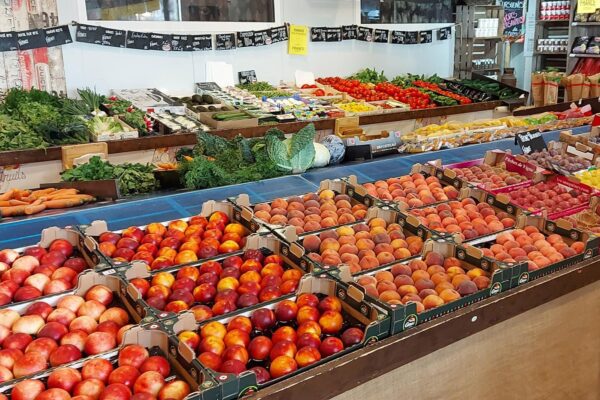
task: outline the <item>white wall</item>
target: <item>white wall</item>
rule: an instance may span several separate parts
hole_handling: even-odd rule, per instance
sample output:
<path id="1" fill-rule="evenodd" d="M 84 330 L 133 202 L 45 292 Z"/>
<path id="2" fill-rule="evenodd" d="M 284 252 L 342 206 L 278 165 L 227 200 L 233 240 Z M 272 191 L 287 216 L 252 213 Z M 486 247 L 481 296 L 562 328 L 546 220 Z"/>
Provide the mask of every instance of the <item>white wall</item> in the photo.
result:
<path id="1" fill-rule="evenodd" d="M 129 49 L 120 49 L 87 44 L 75 43 L 63 47 L 66 80 L 69 94 L 79 87 L 94 86 L 99 92 L 106 93 L 111 89 L 128 88 L 157 87 L 173 94 L 191 93 L 194 82 L 205 81 L 205 65 L 207 61 L 224 61 L 232 64 L 237 81 L 237 71 L 255 69 L 258 79 L 275 83 L 292 80 L 296 69 L 312 71 L 316 76 L 347 75 L 366 67 L 374 67 L 385 72 L 389 79 L 401 73 L 436 74 L 451 77 L 453 68 L 454 37 L 449 40 L 421 45 L 396 45 L 348 41 L 332 43 L 309 43 L 309 54 L 305 56 L 287 55 L 287 42 L 261 47 L 232 50 L 185 53 L 166 53 Z M 280 2 L 280 21 L 311 26 L 335 26 L 359 23 L 356 0 L 289 0 Z M 60 22 L 82 21 L 83 12 L 82 1 L 58 0 Z M 407 30 L 431 29 L 449 24 L 405 24 L 401 25 L 377 25 L 381 28 Z M 121 29 L 160 32 L 155 23 L 132 22 L 120 24 Z M 195 33 L 200 31 L 191 31 L 189 23 L 168 23 L 163 32 L 190 31 Z"/>

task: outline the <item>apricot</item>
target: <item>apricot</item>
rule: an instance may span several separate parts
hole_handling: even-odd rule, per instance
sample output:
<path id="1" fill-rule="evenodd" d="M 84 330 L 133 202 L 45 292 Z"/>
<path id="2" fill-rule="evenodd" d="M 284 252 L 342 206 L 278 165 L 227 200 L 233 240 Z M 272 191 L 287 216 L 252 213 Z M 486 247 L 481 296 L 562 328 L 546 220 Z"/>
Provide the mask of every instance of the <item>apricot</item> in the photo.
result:
<path id="1" fill-rule="evenodd" d="M 345 253 L 340 256 L 340 260 L 344 263 L 348 264 L 352 264 L 353 263 L 358 264 L 360 261 L 359 257 L 357 255 L 349 253 Z"/>
<path id="2" fill-rule="evenodd" d="M 339 249 L 339 254 L 342 255 L 346 253 L 354 254 L 358 254 L 359 250 L 358 249 L 355 245 L 351 244 L 343 244 Z"/>
<path id="3" fill-rule="evenodd" d="M 417 253 L 413 253 L 409 250 L 410 249 L 400 248 L 393 251 L 393 255 L 396 260 L 400 260 L 408 258 L 412 256 Z"/>
<path id="4" fill-rule="evenodd" d="M 360 250 L 372 250 L 375 248 L 375 244 L 372 240 L 368 239 L 364 238 L 366 239 L 358 239 L 356 243 L 356 247 Z"/>
<path id="5" fill-rule="evenodd" d="M 320 251 L 322 252 L 327 249 L 331 249 L 337 251 L 340 249 L 340 245 L 338 241 L 335 239 L 331 238 L 327 238 L 323 240 L 322 241 L 320 245 Z"/>
<path id="6" fill-rule="evenodd" d="M 455 276 L 461 274 L 465 274 L 465 270 L 462 268 L 458 266 L 454 266 L 447 269 L 446 273 L 450 278 L 451 279 Z"/>

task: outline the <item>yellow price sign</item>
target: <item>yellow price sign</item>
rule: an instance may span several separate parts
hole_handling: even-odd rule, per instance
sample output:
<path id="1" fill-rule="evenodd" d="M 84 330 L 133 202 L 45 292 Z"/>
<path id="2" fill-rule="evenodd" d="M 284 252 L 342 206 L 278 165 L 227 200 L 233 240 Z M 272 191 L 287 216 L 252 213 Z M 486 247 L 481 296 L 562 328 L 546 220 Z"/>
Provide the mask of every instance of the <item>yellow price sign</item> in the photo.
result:
<path id="1" fill-rule="evenodd" d="M 290 25 L 289 39 L 288 44 L 288 54 L 299 55 L 306 55 L 308 52 L 308 26 Z"/>
<path id="2" fill-rule="evenodd" d="M 594 13 L 599 2 L 598 0 L 579 0 L 577 4 L 577 13 L 581 14 L 590 13 Z"/>

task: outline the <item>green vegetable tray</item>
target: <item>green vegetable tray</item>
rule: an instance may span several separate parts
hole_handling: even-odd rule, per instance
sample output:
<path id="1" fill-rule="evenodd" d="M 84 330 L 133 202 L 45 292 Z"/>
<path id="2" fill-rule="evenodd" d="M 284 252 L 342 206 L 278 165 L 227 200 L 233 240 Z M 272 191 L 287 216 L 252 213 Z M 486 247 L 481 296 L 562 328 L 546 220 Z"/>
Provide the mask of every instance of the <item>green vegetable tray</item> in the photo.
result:
<path id="1" fill-rule="evenodd" d="M 201 122 L 207 125 L 213 129 L 232 129 L 253 127 L 258 126 L 258 120 L 259 119 L 248 113 L 247 112 L 248 118 L 244 119 L 224 120 L 220 121 L 213 118 L 216 114 L 229 114 L 234 115 L 242 113 L 246 113 L 242 110 L 235 110 L 237 111 L 215 112 L 198 113 Z"/>

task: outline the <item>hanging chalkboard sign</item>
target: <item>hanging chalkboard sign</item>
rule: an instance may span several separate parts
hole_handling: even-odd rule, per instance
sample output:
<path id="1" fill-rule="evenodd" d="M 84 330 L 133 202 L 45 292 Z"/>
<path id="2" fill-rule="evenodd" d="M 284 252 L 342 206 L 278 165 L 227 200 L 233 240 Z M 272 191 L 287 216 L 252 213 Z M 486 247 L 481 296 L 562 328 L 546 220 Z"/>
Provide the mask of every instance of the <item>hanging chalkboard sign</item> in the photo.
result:
<path id="1" fill-rule="evenodd" d="M 405 32 L 403 31 L 392 31 L 391 34 L 391 43 L 394 44 L 404 44 L 405 40 Z"/>
<path id="2" fill-rule="evenodd" d="M 353 40 L 357 39 L 357 25 L 345 25 L 347 26 L 342 26 L 342 39 L 345 40 Z"/>
<path id="3" fill-rule="evenodd" d="M 246 84 L 253 83 L 257 82 L 257 78 L 255 70 L 250 70 L 246 71 L 242 71 L 238 72 L 239 82 L 241 85 Z"/>
<path id="4" fill-rule="evenodd" d="M 272 43 L 276 43 L 288 40 L 288 36 L 287 27 L 285 26 L 281 26 L 279 27 L 271 28 L 270 30 L 270 34 Z"/>
<path id="5" fill-rule="evenodd" d="M 260 46 L 269 45 L 273 43 L 271 29 L 265 29 L 267 30 L 254 31 L 254 46 Z"/>
<path id="6" fill-rule="evenodd" d="M 17 41 L 19 50 L 28 50 L 46 47 L 46 42 L 43 29 L 34 29 L 25 31 L 17 32 Z"/>
<path id="7" fill-rule="evenodd" d="M 388 43 L 389 37 L 389 30 L 383 29 L 375 29 L 374 31 L 373 38 L 373 42 L 380 43 Z"/>
<path id="8" fill-rule="evenodd" d="M 192 51 L 192 35 L 180 35 L 172 34 L 171 37 L 171 43 L 170 41 L 171 50 L 176 52 L 185 51 Z"/>
<path id="9" fill-rule="evenodd" d="M 143 50 L 148 50 L 150 43 L 150 34 L 143 32 L 127 31 L 126 47 L 131 48 Z"/>
<path id="10" fill-rule="evenodd" d="M 328 42 L 337 42 L 342 40 L 342 29 L 339 27 L 334 27 L 330 28 L 325 28 L 325 41 Z"/>
<path id="11" fill-rule="evenodd" d="M 314 42 L 325 42 L 326 40 L 326 29 L 328 28 L 322 27 L 314 27 L 312 28 L 311 29 L 311 41 Z"/>
<path id="12" fill-rule="evenodd" d="M 170 51 L 172 50 L 171 46 L 171 42 L 172 38 L 170 34 L 166 34 L 150 33 L 150 37 L 149 50 L 166 51 Z"/>
<path id="13" fill-rule="evenodd" d="M 10 51 L 14 51 L 18 50 L 18 45 L 16 32 L 0 32 L 0 52 Z"/>
<path id="14" fill-rule="evenodd" d="M 405 31 L 404 34 L 405 37 L 404 44 L 418 44 L 419 42 L 419 32 L 415 31 Z"/>
<path id="15" fill-rule="evenodd" d="M 124 30 L 119 30 L 106 28 L 102 28 L 99 30 L 100 36 L 100 44 L 104 46 L 117 47 L 123 48 L 126 46 L 126 42 L 127 32 Z"/>
<path id="16" fill-rule="evenodd" d="M 451 35 L 452 29 L 451 27 L 447 27 L 445 28 L 440 28 L 437 32 L 437 40 L 445 40 L 449 39 Z"/>
<path id="17" fill-rule="evenodd" d="M 45 33 L 46 47 L 52 47 L 72 43 L 72 38 L 69 29 L 68 25 L 64 25 L 60 26 L 54 27 L 44 29 Z"/>
<path id="18" fill-rule="evenodd" d="M 232 33 L 228 34 L 217 34 L 215 35 L 216 39 L 216 44 L 215 49 L 218 50 L 228 50 L 235 49 L 236 47 L 236 37 L 235 33 Z"/>
<path id="19" fill-rule="evenodd" d="M 192 36 L 192 51 L 207 51 L 213 49 L 213 39 L 212 35 L 208 34 L 203 34 L 201 35 L 196 35 Z"/>
<path id="20" fill-rule="evenodd" d="M 432 42 L 433 32 L 432 30 L 427 30 L 429 31 L 420 31 L 419 34 L 419 43 L 423 44 L 424 43 L 430 43 Z"/>
<path id="21" fill-rule="evenodd" d="M 525 0 L 504 0 L 502 3 L 504 9 L 503 28 L 503 35 L 511 37 L 520 37 L 523 33 L 525 18 L 524 12 L 525 4 Z"/>
<path id="22" fill-rule="evenodd" d="M 101 44 L 101 39 L 103 30 L 97 26 L 81 24 L 77 24 L 75 40 L 79 42 L 94 44 Z"/>
<path id="23" fill-rule="evenodd" d="M 547 148 L 546 144 L 541 132 L 537 131 L 535 132 L 531 132 L 517 133 L 515 137 L 515 144 L 520 146 L 523 153 L 527 155 L 532 153 L 541 151 Z"/>
<path id="24" fill-rule="evenodd" d="M 253 47 L 254 45 L 254 31 L 246 31 L 242 32 L 237 32 L 237 47 L 240 48 L 249 47 Z"/>
<path id="25" fill-rule="evenodd" d="M 197 90 L 198 92 L 198 90 L 202 92 L 207 91 L 220 91 L 221 89 L 219 85 L 214 82 L 197 82 L 195 85 Z"/>
<path id="26" fill-rule="evenodd" d="M 373 29 L 360 26 L 357 29 L 357 40 L 362 41 L 368 41 L 366 42 L 372 41 Z"/>

